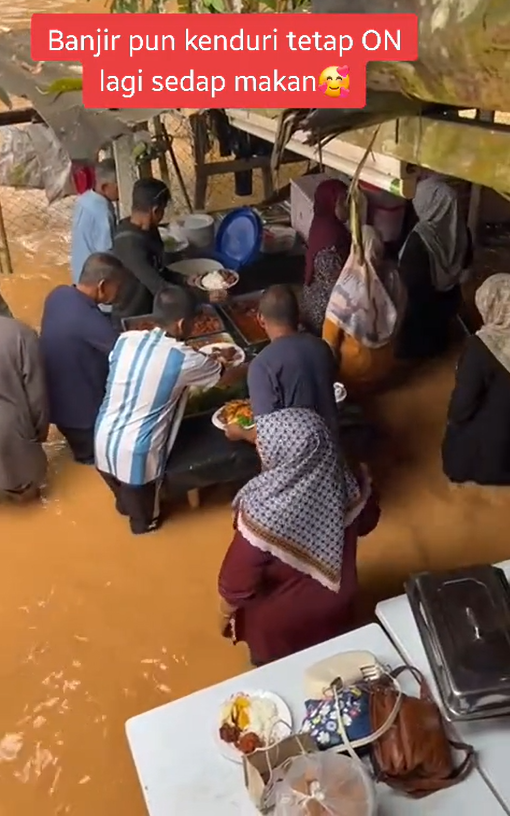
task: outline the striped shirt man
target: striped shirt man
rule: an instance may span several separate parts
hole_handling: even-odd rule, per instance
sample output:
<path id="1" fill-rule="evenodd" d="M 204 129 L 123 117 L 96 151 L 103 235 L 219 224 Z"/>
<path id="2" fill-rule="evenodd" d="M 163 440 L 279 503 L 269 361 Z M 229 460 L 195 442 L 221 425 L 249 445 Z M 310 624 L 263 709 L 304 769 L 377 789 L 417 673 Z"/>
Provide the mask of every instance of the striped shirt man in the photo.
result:
<path id="1" fill-rule="evenodd" d="M 189 386 L 214 387 L 222 376 L 222 367 L 217 361 L 198 352 L 166 334 L 162 329 L 156 328 L 151 331 L 128 331 L 119 338 L 110 355 L 110 367 L 105 396 L 97 420 L 95 430 L 95 448 L 96 466 L 103 475 L 109 475 L 121 484 L 135 488 L 161 481 L 184 413 Z"/>

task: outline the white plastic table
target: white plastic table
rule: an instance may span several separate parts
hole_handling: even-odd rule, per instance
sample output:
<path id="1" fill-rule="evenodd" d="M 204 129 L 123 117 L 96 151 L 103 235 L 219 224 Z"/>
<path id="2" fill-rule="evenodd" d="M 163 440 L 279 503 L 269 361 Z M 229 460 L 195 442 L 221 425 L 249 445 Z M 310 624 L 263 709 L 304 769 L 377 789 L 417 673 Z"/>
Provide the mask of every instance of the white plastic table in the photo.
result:
<path id="1" fill-rule="evenodd" d="M 454 727 L 461 740 L 474 746 L 477 753 L 479 770 L 505 807 L 506 811 L 510 814 L 510 715 L 477 722 L 455 722 Z M 376 606 L 376 615 L 393 641 L 406 663 L 416 666 L 427 679 L 438 700 L 439 696 L 414 618 L 406 594 L 380 603 Z M 494 565 L 503 569 L 506 575 L 510 580 L 510 560 Z"/>
<path id="2" fill-rule="evenodd" d="M 299 727 L 304 711 L 303 677 L 305 669 L 316 661 L 343 651 L 364 650 L 371 652 L 384 664 L 399 665 L 402 661 L 389 639 L 378 624 L 372 624 L 285 659 L 236 677 L 130 719 L 126 725 L 127 736 L 150 816 L 257 816 L 258 812 L 250 800 L 244 786 L 242 766 L 227 760 L 219 753 L 216 734 L 219 707 L 230 695 L 243 690 L 264 689 L 277 693 L 286 701 L 292 712 L 295 726 Z M 382 784 L 378 786 L 379 805 L 378 816 L 456 816 L 466 813 L 481 816 L 500 816 L 505 812 L 479 773 L 474 771 L 467 779 L 458 785 L 420 800 L 405 799 Z"/>

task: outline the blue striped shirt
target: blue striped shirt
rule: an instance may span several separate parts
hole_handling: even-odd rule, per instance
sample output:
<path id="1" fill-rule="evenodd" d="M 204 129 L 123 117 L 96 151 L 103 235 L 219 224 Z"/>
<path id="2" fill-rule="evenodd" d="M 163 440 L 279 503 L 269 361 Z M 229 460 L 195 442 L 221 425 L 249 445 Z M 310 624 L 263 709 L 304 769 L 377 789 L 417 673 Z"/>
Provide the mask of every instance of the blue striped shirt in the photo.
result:
<path id="1" fill-rule="evenodd" d="M 96 422 L 95 435 L 96 466 L 99 470 L 112 475 L 125 484 L 138 486 L 161 479 L 184 413 L 189 387 L 212 387 L 220 380 L 222 369 L 217 361 L 168 336 L 160 328 L 149 331 L 129 331 L 119 338 L 110 356 L 110 366 L 105 396 Z"/>

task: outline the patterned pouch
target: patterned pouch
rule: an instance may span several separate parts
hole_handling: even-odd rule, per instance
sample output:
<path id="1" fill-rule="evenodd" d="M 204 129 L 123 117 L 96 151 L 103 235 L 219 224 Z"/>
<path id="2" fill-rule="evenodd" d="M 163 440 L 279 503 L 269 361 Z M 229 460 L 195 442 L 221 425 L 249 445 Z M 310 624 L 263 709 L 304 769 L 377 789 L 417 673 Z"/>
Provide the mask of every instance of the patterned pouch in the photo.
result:
<path id="1" fill-rule="evenodd" d="M 338 693 L 336 700 L 333 692 L 327 692 L 323 700 L 307 700 L 305 704 L 306 712 L 301 731 L 311 736 L 319 750 L 325 750 L 342 745 L 343 741 L 338 725 L 338 711 L 340 710 L 345 731 L 348 739 L 351 743 L 368 738 L 372 732 L 369 713 L 369 694 L 361 687 L 353 685 Z"/>

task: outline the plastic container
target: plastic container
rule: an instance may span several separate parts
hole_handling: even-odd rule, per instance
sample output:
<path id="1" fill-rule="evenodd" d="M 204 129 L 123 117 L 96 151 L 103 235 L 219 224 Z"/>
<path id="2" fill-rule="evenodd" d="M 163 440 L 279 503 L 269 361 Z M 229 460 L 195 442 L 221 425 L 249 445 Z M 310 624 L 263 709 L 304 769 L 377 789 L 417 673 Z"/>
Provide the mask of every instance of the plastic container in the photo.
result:
<path id="1" fill-rule="evenodd" d="M 210 248 L 214 243 L 214 219 L 210 215 L 203 213 L 197 213 L 186 216 L 184 220 L 183 225 L 183 230 L 185 235 L 191 246 L 200 249 Z"/>
<path id="2" fill-rule="evenodd" d="M 292 759 L 282 778 L 276 782 L 275 799 L 276 803 L 275 816 L 376 816 L 376 795 L 375 786 L 361 762 L 346 756 L 330 752 L 319 754 L 305 754 Z"/>
<path id="3" fill-rule="evenodd" d="M 232 210 L 222 219 L 217 232 L 215 243 L 215 257 L 223 263 L 224 268 L 236 271 L 254 262 L 259 255 L 262 242 L 263 228 L 261 219 L 257 212 L 248 206 Z"/>
<path id="4" fill-rule="evenodd" d="M 370 221 L 380 234 L 385 243 L 391 243 L 399 240 L 403 226 L 406 208 L 406 200 L 389 192 L 365 183 L 360 183 L 360 188 L 365 194 L 368 200 L 369 216 Z"/>
<path id="5" fill-rule="evenodd" d="M 280 225 L 265 226 L 263 231 L 262 252 L 266 254 L 276 254 L 289 252 L 294 248 L 296 241 L 296 230 L 292 227 Z"/>

